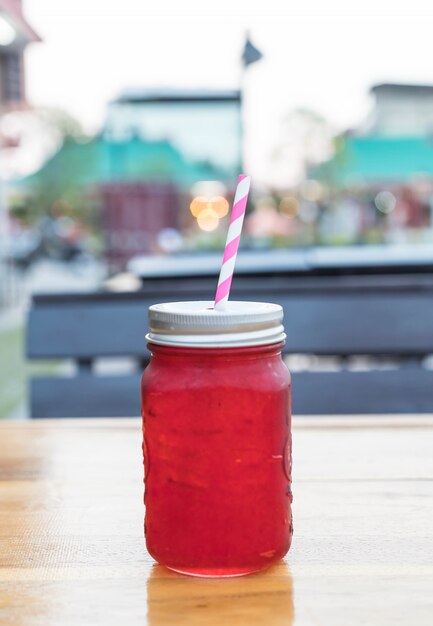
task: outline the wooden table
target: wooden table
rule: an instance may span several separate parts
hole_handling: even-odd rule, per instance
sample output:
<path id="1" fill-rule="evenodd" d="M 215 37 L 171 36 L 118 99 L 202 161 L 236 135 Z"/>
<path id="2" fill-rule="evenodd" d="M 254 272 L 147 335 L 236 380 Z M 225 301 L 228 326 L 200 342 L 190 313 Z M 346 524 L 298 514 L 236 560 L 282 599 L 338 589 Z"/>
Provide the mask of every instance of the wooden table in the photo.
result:
<path id="1" fill-rule="evenodd" d="M 300 418 L 294 420 L 294 544 L 286 561 L 261 574 L 226 580 L 195 579 L 174 574 L 155 564 L 145 552 L 142 533 L 142 475 L 139 420 L 62 420 L 0 424 L 0 626 L 136 626 L 210 626 L 316 626 L 397 625 L 421 626 L 433 624 L 433 417 L 412 416 L 403 418 Z"/>

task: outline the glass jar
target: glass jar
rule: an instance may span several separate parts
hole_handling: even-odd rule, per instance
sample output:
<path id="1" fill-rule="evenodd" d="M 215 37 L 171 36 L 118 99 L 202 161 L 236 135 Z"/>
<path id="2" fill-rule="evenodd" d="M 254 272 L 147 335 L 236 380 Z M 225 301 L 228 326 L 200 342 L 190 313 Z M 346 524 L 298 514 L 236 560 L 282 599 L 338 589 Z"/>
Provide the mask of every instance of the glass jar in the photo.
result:
<path id="1" fill-rule="evenodd" d="M 210 302 L 157 304 L 149 309 L 150 332 L 147 336 L 152 357 L 142 379 L 143 449 L 145 469 L 145 534 L 148 551 L 160 563 L 180 573 L 202 576 L 230 576 L 246 574 L 263 569 L 282 558 L 289 549 L 292 535 L 291 506 L 291 446 L 290 375 L 281 358 L 285 335 L 282 325 L 282 308 L 275 304 L 231 302 L 227 311 L 214 311 Z"/>

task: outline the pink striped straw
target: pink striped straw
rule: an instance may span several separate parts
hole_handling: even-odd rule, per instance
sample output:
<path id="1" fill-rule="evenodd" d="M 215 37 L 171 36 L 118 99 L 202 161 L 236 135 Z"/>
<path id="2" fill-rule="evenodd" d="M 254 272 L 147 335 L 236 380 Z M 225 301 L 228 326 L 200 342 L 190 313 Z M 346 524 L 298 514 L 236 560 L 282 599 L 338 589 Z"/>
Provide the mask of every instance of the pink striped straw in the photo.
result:
<path id="1" fill-rule="evenodd" d="M 230 221 L 221 269 L 217 288 L 216 292 L 214 308 L 220 310 L 225 308 L 228 301 L 236 260 L 247 203 L 251 180 L 251 176 L 239 175 Z"/>

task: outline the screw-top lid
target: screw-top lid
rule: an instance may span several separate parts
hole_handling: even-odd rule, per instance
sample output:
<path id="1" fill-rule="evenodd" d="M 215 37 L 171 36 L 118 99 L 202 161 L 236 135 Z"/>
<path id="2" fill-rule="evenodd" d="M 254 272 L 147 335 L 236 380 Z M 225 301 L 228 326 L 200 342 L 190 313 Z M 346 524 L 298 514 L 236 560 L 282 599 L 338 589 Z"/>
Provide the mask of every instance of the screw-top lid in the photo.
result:
<path id="1" fill-rule="evenodd" d="M 149 333 L 145 336 L 149 342 L 163 345 L 193 347 L 236 347 L 271 344 L 283 341 L 286 337 L 282 323 L 283 317 L 283 311 L 280 305 L 268 303 L 229 301 L 225 310 L 215 310 L 213 301 L 197 301 L 193 302 L 177 302 L 152 305 L 149 309 Z"/>

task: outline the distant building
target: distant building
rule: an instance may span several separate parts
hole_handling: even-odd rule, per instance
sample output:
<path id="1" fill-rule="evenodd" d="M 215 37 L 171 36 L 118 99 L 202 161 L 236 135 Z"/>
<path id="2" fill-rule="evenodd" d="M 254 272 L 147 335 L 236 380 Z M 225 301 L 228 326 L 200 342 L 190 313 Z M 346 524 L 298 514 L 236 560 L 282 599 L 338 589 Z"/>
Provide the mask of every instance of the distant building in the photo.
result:
<path id="1" fill-rule="evenodd" d="M 26 102 L 25 85 L 24 50 L 29 43 L 40 41 L 39 37 L 26 20 L 22 13 L 22 0 L 0 0 L 0 112 L 24 106 Z"/>
<path id="2" fill-rule="evenodd" d="M 11 110 L 24 107 L 26 102 L 25 91 L 24 50 L 28 43 L 41 40 L 31 27 L 23 16 L 21 0 L 0 0 L 0 115 Z M 5 261 L 7 251 L 8 216 L 2 201 L 0 203 L 0 305 L 2 299 L 7 300 L 10 295 L 7 288 L 9 283 L 7 268 Z M 0 135 L 0 149 L 8 143 Z"/>
<path id="3" fill-rule="evenodd" d="M 330 160 L 317 166 L 310 168 L 310 176 L 324 181 L 338 188 L 345 187 L 394 184 L 392 185 L 410 184 L 421 179 L 433 179 L 433 142 L 427 137 L 359 136 L 349 136 L 340 139 L 337 153 Z"/>
<path id="4" fill-rule="evenodd" d="M 433 85 L 422 85 L 385 83 L 373 86 L 370 91 L 375 100 L 373 110 L 365 122 L 354 132 L 358 135 L 363 135 L 389 137 L 424 137 L 433 135 Z"/>
<path id="5" fill-rule="evenodd" d="M 374 108 L 366 121 L 357 128 L 341 136 L 338 141 L 336 154 L 330 160 L 310 169 L 310 175 L 326 181 L 337 188 L 358 186 L 411 185 L 421 180 L 433 181 L 433 85 L 413 85 L 385 83 L 373 86 L 371 92 L 375 98 Z"/>
<path id="6" fill-rule="evenodd" d="M 103 211 L 101 217 L 105 243 L 105 257 L 110 268 L 114 270 L 125 268 L 129 260 L 135 256 L 155 250 L 158 234 L 166 229 L 178 230 L 180 226 L 180 217 L 181 201 L 178 191 L 174 185 L 167 183 L 125 183 L 119 184 L 113 183 L 102 185 L 99 189 L 102 201 Z"/>
<path id="7" fill-rule="evenodd" d="M 140 89 L 125 91 L 109 105 L 104 135 L 113 141 L 126 141 L 134 136 L 138 136 L 145 142 L 165 142 L 173 146 L 185 162 L 204 165 L 218 173 L 218 178 L 227 183 L 233 183 L 240 171 L 242 138 L 241 133 L 241 93 L 237 90 L 159 90 Z"/>
<path id="8" fill-rule="evenodd" d="M 109 139 L 106 135 L 99 135 L 87 141 L 66 138 L 59 150 L 35 173 L 27 177 L 23 182 L 29 186 L 44 185 L 50 186 L 54 180 L 61 185 L 70 183 L 77 188 L 100 185 L 128 183 L 168 183 L 173 185 L 180 191 L 187 191 L 195 183 L 201 180 L 218 179 L 224 173 L 205 162 L 187 161 L 184 156 L 171 142 L 162 140 L 157 141 L 153 140 L 146 141 L 136 135 L 124 140 Z"/>

